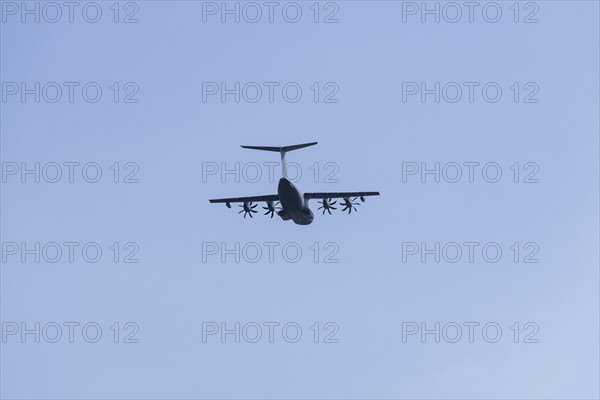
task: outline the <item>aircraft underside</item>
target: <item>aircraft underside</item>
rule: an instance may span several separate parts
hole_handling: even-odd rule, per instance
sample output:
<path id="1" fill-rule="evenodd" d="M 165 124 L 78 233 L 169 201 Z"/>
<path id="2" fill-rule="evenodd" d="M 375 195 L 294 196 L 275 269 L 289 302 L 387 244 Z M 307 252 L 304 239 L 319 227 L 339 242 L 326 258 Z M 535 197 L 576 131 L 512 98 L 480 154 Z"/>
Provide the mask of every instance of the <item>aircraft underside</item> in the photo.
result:
<path id="1" fill-rule="evenodd" d="M 295 223 L 299 225 L 307 225 L 313 222 L 314 216 L 311 210 L 307 207 L 301 194 L 292 182 L 285 178 L 281 178 L 279 182 L 278 189 L 279 200 L 282 207 L 282 210 L 277 213 L 283 220 L 287 220 L 291 219 Z"/>

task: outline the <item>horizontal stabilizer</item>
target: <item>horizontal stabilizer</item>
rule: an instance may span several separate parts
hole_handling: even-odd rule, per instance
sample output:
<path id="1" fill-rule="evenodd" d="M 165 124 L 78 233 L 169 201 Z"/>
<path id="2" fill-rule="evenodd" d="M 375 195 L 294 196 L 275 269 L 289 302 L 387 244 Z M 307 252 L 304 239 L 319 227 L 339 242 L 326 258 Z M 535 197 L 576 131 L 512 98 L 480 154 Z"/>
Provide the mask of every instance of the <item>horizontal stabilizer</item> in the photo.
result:
<path id="1" fill-rule="evenodd" d="M 315 145 L 319 142 L 313 142 L 309 143 L 301 144 L 279 147 L 267 146 L 241 146 L 242 148 L 258 150 L 266 151 L 281 152 L 287 152 L 307 147 L 314 145 Z"/>

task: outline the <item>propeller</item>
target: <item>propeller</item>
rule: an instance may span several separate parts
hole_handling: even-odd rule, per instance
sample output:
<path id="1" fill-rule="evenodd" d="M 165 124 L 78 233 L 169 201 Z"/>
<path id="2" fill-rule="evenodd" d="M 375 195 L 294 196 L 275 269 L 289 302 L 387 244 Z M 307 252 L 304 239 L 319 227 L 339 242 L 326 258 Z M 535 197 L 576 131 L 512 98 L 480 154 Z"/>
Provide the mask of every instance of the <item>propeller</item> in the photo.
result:
<path id="1" fill-rule="evenodd" d="M 261 207 L 265 210 L 268 210 L 263 214 L 266 215 L 271 214 L 271 218 L 273 218 L 275 211 L 276 213 L 276 209 L 275 207 L 281 203 L 278 202 L 274 205 L 272 201 L 267 201 L 266 203 L 266 207 Z"/>
<path id="2" fill-rule="evenodd" d="M 337 203 L 337 201 L 333 201 L 333 203 L 331 198 L 329 199 L 324 199 L 319 203 L 323 205 L 322 206 L 317 208 L 319 209 L 323 209 L 323 213 L 322 214 L 324 215 L 326 211 L 331 215 L 331 209 L 332 209 L 336 210 L 337 208 L 332 206 Z"/>
<path id="3" fill-rule="evenodd" d="M 257 211 L 253 209 L 257 207 L 257 205 L 256 204 L 252 205 L 252 202 L 244 202 L 242 206 L 241 204 L 240 207 L 242 207 L 242 210 L 238 212 L 240 213 L 244 212 L 244 220 L 248 214 L 251 218 L 253 218 L 252 213 L 257 213 Z"/>
<path id="4" fill-rule="evenodd" d="M 344 204 L 343 202 L 344 208 L 340 211 L 343 211 L 348 210 L 348 214 L 350 214 L 353 209 L 356 211 L 357 211 L 355 205 L 359 205 L 361 203 L 355 203 L 355 202 L 358 197 L 354 197 L 351 201 L 349 198 L 346 197 L 342 200 L 344 200 Z"/>

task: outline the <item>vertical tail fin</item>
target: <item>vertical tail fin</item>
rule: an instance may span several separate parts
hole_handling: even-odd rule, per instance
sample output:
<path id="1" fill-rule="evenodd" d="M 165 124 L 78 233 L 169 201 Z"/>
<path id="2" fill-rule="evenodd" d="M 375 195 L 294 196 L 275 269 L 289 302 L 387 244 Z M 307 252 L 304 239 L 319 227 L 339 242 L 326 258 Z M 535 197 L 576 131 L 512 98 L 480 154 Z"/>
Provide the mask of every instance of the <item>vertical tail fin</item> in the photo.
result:
<path id="1" fill-rule="evenodd" d="M 287 173 L 285 156 L 286 152 L 292 151 L 311 146 L 315 145 L 319 142 L 312 142 L 308 143 L 286 146 L 275 147 L 269 146 L 241 146 L 242 148 L 258 150 L 267 151 L 279 152 L 281 157 L 282 169 L 282 174 L 284 178 L 287 178 Z"/>

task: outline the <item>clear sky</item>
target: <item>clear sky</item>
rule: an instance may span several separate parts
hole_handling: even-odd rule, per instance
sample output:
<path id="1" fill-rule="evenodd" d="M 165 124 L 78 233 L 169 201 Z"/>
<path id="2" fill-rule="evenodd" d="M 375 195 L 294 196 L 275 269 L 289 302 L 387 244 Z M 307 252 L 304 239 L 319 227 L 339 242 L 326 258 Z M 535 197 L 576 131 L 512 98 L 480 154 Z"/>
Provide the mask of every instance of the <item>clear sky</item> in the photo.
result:
<path id="1" fill-rule="evenodd" d="M 18 399 L 165 398 L 599 398 L 599 4 L 595 1 L 478 2 L 472 6 L 430 2 L 425 6 L 440 15 L 424 13 L 422 2 L 365 1 L 225 3 L 240 15 L 223 13 L 224 2 L 162 1 L 76 3 L 71 10 L 61 3 L 2 2 L 1 49 L 2 266 L 1 271 L 1 397 Z M 319 145 L 288 154 L 303 172 L 296 184 L 304 191 L 381 191 L 349 216 L 338 209 L 330 216 L 316 210 L 313 225 L 303 226 L 258 214 L 244 220 L 236 207 L 209 204 L 208 198 L 275 194 L 280 168 L 274 164 L 275 179 L 269 179 L 269 166 L 278 161 L 277 154 L 240 149 L 239 145 L 287 145 L 318 141 Z M 103 255 L 92 263 L 98 247 Z M 254 342 L 258 325 L 263 335 Z"/>

